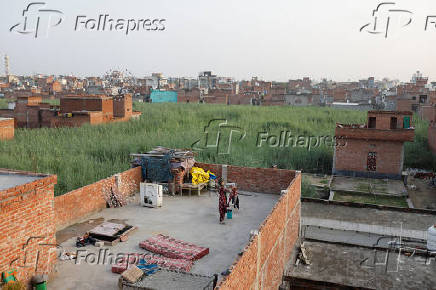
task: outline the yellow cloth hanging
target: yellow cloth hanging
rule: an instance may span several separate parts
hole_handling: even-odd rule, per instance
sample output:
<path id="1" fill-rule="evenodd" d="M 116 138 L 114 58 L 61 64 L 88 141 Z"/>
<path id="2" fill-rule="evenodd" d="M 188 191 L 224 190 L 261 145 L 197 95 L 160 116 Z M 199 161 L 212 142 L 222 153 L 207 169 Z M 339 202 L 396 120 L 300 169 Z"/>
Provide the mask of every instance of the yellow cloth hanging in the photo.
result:
<path id="1" fill-rule="evenodd" d="M 205 172 L 204 169 L 197 167 L 192 167 L 192 168 L 190 172 L 192 176 L 192 184 L 195 185 L 202 183 L 205 183 L 209 182 L 209 173 Z"/>

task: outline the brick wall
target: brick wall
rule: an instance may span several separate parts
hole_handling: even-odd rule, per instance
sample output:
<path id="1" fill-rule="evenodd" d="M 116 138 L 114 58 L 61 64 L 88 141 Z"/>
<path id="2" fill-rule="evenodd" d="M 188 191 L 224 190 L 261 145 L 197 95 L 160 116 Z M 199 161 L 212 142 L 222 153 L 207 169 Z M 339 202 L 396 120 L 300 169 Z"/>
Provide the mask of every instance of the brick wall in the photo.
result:
<path id="1" fill-rule="evenodd" d="M 85 217 L 106 207 L 106 202 L 104 198 L 104 195 L 110 192 L 112 188 L 118 188 L 119 192 L 126 196 L 139 191 L 139 185 L 142 180 L 142 175 L 140 166 L 128 170 L 117 175 L 112 176 L 81 188 L 75 190 L 55 198 L 55 211 L 56 229 L 59 230 L 79 221 Z"/>
<path id="2" fill-rule="evenodd" d="M 51 118 L 50 121 L 50 126 L 51 128 L 72 127 L 79 127 L 85 124 L 90 123 L 91 117 L 90 115 L 82 114 L 84 115 L 79 115 L 71 117 L 56 116 Z"/>
<path id="3" fill-rule="evenodd" d="M 5 118 L 15 118 L 15 114 L 13 110 L 5 109 L 0 109 L 0 117 Z"/>
<path id="4" fill-rule="evenodd" d="M 14 119 L 9 118 L 7 119 L 1 119 L 0 117 L 0 140 L 9 140 L 14 138 Z"/>
<path id="5" fill-rule="evenodd" d="M 343 137 L 347 139 L 375 140 L 386 141 L 390 141 L 407 142 L 405 141 L 413 142 L 415 135 L 414 129 L 407 129 L 385 130 L 378 129 L 356 128 L 338 128 L 338 126 L 335 130 L 335 137 Z"/>
<path id="6" fill-rule="evenodd" d="M 405 99 L 397 99 L 397 111 L 413 111 L 412 105 L 414 104 L 418 104 L 419 103 L 415 100 Z"/>
<path id="7" fill-rule="evenodd" d="M 113 102 L 113 113 L 114 117 L 121 118 L 130 118 L 132 114 L 132 97 L 129 93 L 124 95 L 114 97 Z"/>
<path id="8" fill-rule="evenodd" d="M 264 221 L 261 226 L 257 235 L 253 236 L 241 255 L 230 268 L 231 273 L 219 283 L 218 289 L 277 289 L 282 281 L 283 274 L 286 264 L 290 258 L 299 235 L 300 213 L 301 205 L 300 201 L 301 191 L 301 173 L 297 173 L 291 183 L 279 200 L 270 214 Z"/>
<path id="9" fill-rule="evenodd" d="M 188 101 L 191 103 L 198 103 L 200 99 L 200 92 L 198 89 L 192 90 L 186 90 L 182 89 L 177 91 L 178 95 L 177 100 L 178 103 L 187 103 Z"/>
<path id="10" fill-rule="evenodd" d="M 377 152 L 376 169 L 376 173 L 390 175 L 393 177 L 401 177 L 401 172 L 403 168 L 403 160 L 404 156 L 403 149 L 403 143 L 399 142 L 380 141 L 372 140 L 366 140 L 346 139 L 346 146 L 337 146 L 335 150 L 334 170 L 333 174 L 341 174 L 341 172 L 348 171 L 356 172 L 357 176 L 361 173 L 367 173 L 367 160 L 369 152 Z"/>
<path id="11" fill-rule="evenodd" d="M 235 105 L 233 104 L 240 105 L 250 105 L 251 103 L 251 97 L 253 97 L 249 95 L 249 96 L 238 94 L 234 94 L 230 96 L 230 104 Z"/>
<path id="12" fill-rule="evenodd" d="M 41 120 L 41 124 L 40 122 L 41 127 L 45 127 L 47 128 L 51 126 L 51 121 L 57 114 L 58 113 L 49 109 L 44 108 L 39 111 L 40 116 Z"/>
<path id="13" fill-rule="evenodd" d="M 37 106 L 27 106 L 26 115 L 26 119 L 27 123 L 26 128 L 40 128 L 41 126 L 40 122 L 41 120 L 39 112 L 39 107 Z"/>
<path id="14" fill-rule="evenodd" d="M 60 103 L 62 113 L 70 113 L 74 111 L 103 111 L 103 117 L 105 121 L 110 121 L 113 117 L 113 100 L 111 97 L 103 96 L 84 96 L 80 97 L 80 96 L 75 97 L 72 96 L 68 97 L 61 98 Z"/>
<path id="15" fill-rule="evenodd" d="M 28 105 L 37 105 L 41 103 L 42 101 L 42 97 L 40 96 L 26 96 L 24 97 L 18 97 L 17 102 L 17 106 L 19 106 L 21 104 L 25 106 Z"/>
<path id="16" fill-rule="evenodd" d="M 266 193 L 279 194 L 281 190 L 285 190 L 288 186 L 290 181 L 295 177 L 295 171 L 283 169 L 263 168 L 252 168 L 227 165 L 227 182 L 232 183 L 237 183 L 238 188 L 241 190 Z M 217 176 L 222 177 L 223 173 L 223 165 L 215 164 L 211 164 L 196 162 L 195 166 L 200 167 L 206 170 L 209 170 L 217 175 Z"/>
<path id="17" fill-rule="evenodd" d="M 420 107 L 420 112 L 421 118 L 427 121 L 436 121 L 436 107 L 432 105 L 424 105 Z"/>
<path id="18" fill-rule="evenodd" d="M 227 104 L 228 98 L 224 96 L 209 96 L 209 95 L 204 97 L 204 102 L 208 104 Z"/>
<path id="19" fill-rule="evenodd" d="M 391 125 L 391 118 L 396 118 L 397 120 L 395 129 L 399 129 L 404 127 L 404 117 L 409 117 L 410 119 L 410 126 L 414 126 L 412 124 L 412 116 L 411 114 L 407 115 L 405 114 L 391 113 L 393 114 L 374 112 L 368 112 L 368 123 L 366 124 L 369 124 L 369 118 L 371 117 L 375 117 L 376 119 L 376 129 L 389 130 Z"/>
<path id="20" fill-rule="evenodd" d="M 18 269 L 18 279 L 24 282 L 28 282 L 31 277 L 36 274 L 47 274 L 51 272 L 56 261 L 55 245 L 56 243 L 55 235 L 54 196 L 54 186 L 57 181 L 57 176 L 40 176 L 41 178 L 33 182 L 11 188 L 6 190 L 0 191 L 0 220 L 1 240 L 0 247 L 1 251 L 0 260 L 0 272 L 6 271 L 10 269 Z M 29 173 L 21 173 L 28 175 L 36 175 Z"/>
<path id="21" fill-rule="evenodd" d="M 289 183 L 295 176 L 295 171 L 282 169 L 264 168 L 252 168 L 233 166 L 228 166 L 228 172 L 227 174 L 229 183 L 235 182 L 241 190 L 245 190 L 249 191 L 278 194 L 282 190 L 286 189 L 288 187 Z"/>

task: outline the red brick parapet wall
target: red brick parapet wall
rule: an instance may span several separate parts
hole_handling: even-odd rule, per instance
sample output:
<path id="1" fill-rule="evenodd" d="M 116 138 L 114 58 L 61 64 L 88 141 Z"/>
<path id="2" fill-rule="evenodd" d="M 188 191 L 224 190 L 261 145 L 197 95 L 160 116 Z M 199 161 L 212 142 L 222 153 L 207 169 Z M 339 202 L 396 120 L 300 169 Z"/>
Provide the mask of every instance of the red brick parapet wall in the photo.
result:
<path id="1" fill-rule="evenodd" d="M 40 175 L 26 172 L 8 171 L 12 174 L 20 174 L 41 177 L 38 180 L 14 187 L 6 190 L 0 191 L 0 229 L 1 233 L 0 244 L 0 272 L 16 269 L 18 272 L 18 280 L 27 283 L 34 274 L 49 274 L 53 269 L 56 259 L 55 247 L 56 243 L 55 233 L 54 200 L 54 186 L 57 182 L 57 176 Z M 8 173 L 5 169 L 1 171 Z"/>
<path id="2" fill-rule="evenodd" d="M 107 194 L 111 192 L 111 189 L 117 188 L 119 192 L 125 196 L 128 196 L 139 191 L 139 186 L 142 179 L 141 167 L 136 167 L 126 171 L 70 192 L 55 198 L 55 211 L 56 229 L 60 230 L 79 221 L 89 215 L 105 208 L 106 208 L 106 201 L 104 197 Z"/>
<path id="3" fill-rule="evenodd" d="M 399 129 L 383 130 L 379 129 L 357 128 L 335 128 L 335 137 L 341 137 L 346 140 L 347 139 L 377 140 L 383 141 L 387 141 L 406 142 L 406 141 L 413 142 L 415 134 L 414 129 Z"/>
<path id="4" fill-rule="evenodd" d="M 244 250 L 242 255 L 237 260 L 230 268 L 231 273 L 219 283 L 218 289 L 278 289 L 282 281 L 283 273 L 298 239 L 300 226 L 300 214 L 301 204 L 300 200 L 301 190 L 301 173 L 297 172 L 295 177 L 270 214 L 264 221 L 259 230 L 257 235 L 254 236 Z"/>
<path id="5" fill-rule="evenodd" d="M 277 289 L 282 282 L 283 273 L 286 265 L 290 258 L 299 235 L 301 201 L 301 173 L 297 171 L 281 169 L 265 168 L 251 168 L 227 165 L 211 164 L 198 162 L 194 165 L 210 171 L 222 178 L 227 167 L 227 182 L 237 184 L 239 190 L 277 194 L 284 192 L 270 214 L 266 218 L 258 230 L 258 234 L 253 237 L 240 256 L 230 268 L 231 273 L 219 283 L 218 289 Z"/>
<path id="6" fill-rule="evenodd" d="M 197 162 L 196 161 L 195 166 L 203 168 L 205 171 L 209 170 L 219 177 L 223 177 L 223 166 L 227 166 L 227 183 L 237 183 L 238 189 L 248 191 L 277 194 L 280 194 L 281 190 L 285 190 L 296 175 L 296 172 L 292 170 L 267 168 L 256 168 L 244 167 L 229 165 L 212 164 Z"/>

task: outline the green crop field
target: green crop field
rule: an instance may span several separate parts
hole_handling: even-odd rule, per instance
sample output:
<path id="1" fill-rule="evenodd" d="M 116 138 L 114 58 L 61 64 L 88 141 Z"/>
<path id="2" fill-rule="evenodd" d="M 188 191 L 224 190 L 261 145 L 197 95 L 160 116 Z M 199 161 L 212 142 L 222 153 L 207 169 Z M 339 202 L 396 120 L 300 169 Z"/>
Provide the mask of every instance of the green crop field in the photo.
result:
<path id="1" fill-rule="evenodd" d="M 333 147 L 325 142 L 320 146 L 308 150 L 304 143 L 298 143 L 298 146 L 269 146 L 263 142 L 261 147 L 257 147 L 259 133 L 263 132 L 263 136 L 280 136 L 282 130 L 290 131 L 293 136 L 333 137 L 336 122 L 351 123 L 365 123 L 366 112 L 362 112 L 316 107 L 296 107 L 282 106 L 272 107 L 183 104 L 151 104 L 135 103 L 133 109 L 143 111 L 140 120 L 95 126 L 88 125 L 80 128 L 40 129 L 33 130 L 17 129 L 15 140 L 0 143 L 0 167 L 54 174 L 58 174 L 58 183 L 54 192 L 59 195 L 129 168 L 129 154 L 149 150 L 158 145 L 174 148 L 191 148 L 194 142 L 205 138 L 204 129 L 212 119 L 226 119 L 229 126 L 237 127 L 234 136 L 229 135 L 229 127 L 221 127 L 222 135 L 219 151 L 223 153 L 223 149 L 230 148 L 230 154 L 217 154 L 217 148 L 208 148 L 198 152 L 197 160 L 205 162 L 230 164 L 255 167 L 270 167 L 275 164 L 280 168 L 299 169 L 308 172 L 328 173 L 331 169 Z M 405 167 L 431 168 L 435 166 L 435 161 L 427 146 L 427 124 L 415 118 L 416 132 L 415 143 L 407 143 L 405 151 Z M 209 128 L 209 138 L 216 138 L 218 130 Z M 239 140 L 241 132 L 245 132 L 245 138 Z M 233 140 L 228 148 L 228 140 Z"/>

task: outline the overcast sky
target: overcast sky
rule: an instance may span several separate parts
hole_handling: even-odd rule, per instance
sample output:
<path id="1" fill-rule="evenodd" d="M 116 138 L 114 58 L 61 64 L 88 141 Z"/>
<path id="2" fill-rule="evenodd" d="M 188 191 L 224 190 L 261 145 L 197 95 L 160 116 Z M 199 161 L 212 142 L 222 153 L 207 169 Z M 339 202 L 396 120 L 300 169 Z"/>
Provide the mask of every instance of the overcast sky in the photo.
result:
<path id="1" fill-rule="evenodd" d="M 385 77 L 407 81 L 417 69 L 432 80 L 436 80 L 436 24 L 430 24 L 424 31 L 427 15 L 436 15 L 436 0 L 395 1 L 391 9 L 401 9 L 413 12 L 380 12 L 377 30 L 383 31 L 380 35 L 367 32 L 373 28 L 372 11 L 381 1 L 363 0 L 306 0 L 302 1 L 286 0 L 261 1 L 255 0 L 126 0 L 122 1 L 106 0 L 73 0 L 46 0 L 45 9 L 61 10 L 63 19 L 58 26 L 49 28 L 48 35 L 45 27 L 58 21 L 56 12 L 48 21 L 45 13 L 40 11 L 41 21 L 38 39 L 31 34 L 19 34 L 20 25 L 10 32 L 12 26 L 23 23 L 22 12 L 31 1 L 0 0 L 0 54 L 7 53 L 10 57 L 10 71 L 14 74 L 26 74 L 41 73 L 50 74 L 101 75 L 110 69 L 127 69 L 137 76 L 144 76 L 154 72 L 162 72 L 167 76 L 187 76 L 196 77 L 199 71 L 211 70 L 218 75 L 246 79 L 256 76 L 269 80 L 285 80 L 310 76 L 315 79 L 326 78 L 344 81 L 374 76 L 379 79 Z M 79 25 L 80 31 L 74 31 L 77 15 L 87 16 L 80 19 L 98 19 L 99 14 L 107 14 L 114 19 L 165 19 L 165 31 L 134 30 L 127 35 L 124 31 L 86 31 Z M 388 37 L 384 37 L 384 19 L 391 15 Z M 28 17 L 36 20 L 37 13 L 33 12 Z M 372 23 L 361 32 L 359 28 L 368 23 Z M 413 21 L 403 28 L 410 17 Z M 5 71 L 1 63 L 1 74 Z"/>

